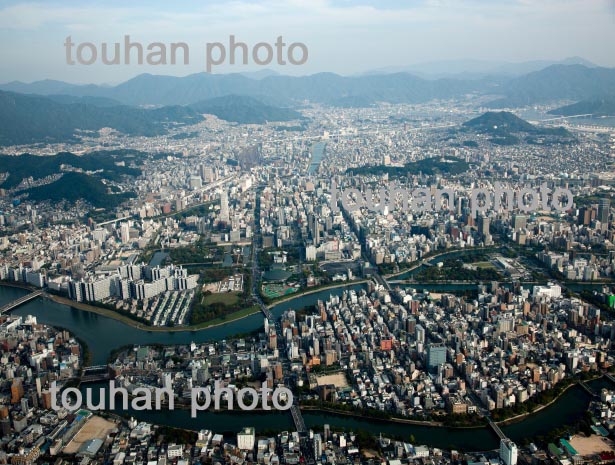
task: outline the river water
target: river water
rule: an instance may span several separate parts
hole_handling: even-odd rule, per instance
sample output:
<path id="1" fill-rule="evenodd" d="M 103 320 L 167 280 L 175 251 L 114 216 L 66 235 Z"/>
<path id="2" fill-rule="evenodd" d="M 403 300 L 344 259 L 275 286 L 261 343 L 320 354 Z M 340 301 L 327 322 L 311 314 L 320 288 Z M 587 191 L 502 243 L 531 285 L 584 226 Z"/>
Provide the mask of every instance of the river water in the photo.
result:
<path id="1" fill-rule="evenodd" d="M 13 313 L 19 315 L 35 315 L 39 322 L 65 328 L 83 340 L 89 347 L 94 365 L 105 363 L 111 350 L 128 344 L 187 344 L 193 341 L 197 343 L 221 339 L 262 328 L 264 318 L 260 313 L 222 326 L 196 331 L 170 332 L 153 332 L 136 329 L 113 319 L 46 300 L 38 299 L 18 308 Z M 413 434 L 417 443 L 444 448 L 455 448 L 461 450 L 490 450 L 498 447 L 498 437 L 489 428 L 467 429 L 457 429 L 400 424 L 315 412 L 305 412 L 304 419 L 309 428 L 329 423 L 332 428 L 343 428 L 347 430 L 365 430 L 375 434 L 402 436 L 406 440 Z M 220 432 L 237 432 L 244 426 L 253 426 L 258 430 L 289 430 L 293 428 L 291 416 L 286 412 L 252 413 L 228 412 L 219 413 L 201 412 L 193 420 L 188 410 L 176 410 L 172 412 L 162 411 L 139 412 L 129 411 L 136 418 L 154 423 L 197 430 L 204 428 Z M 572 424 L 582 416 L 590 400 L 588 395 L 580 387 L 573 387 L 551 406 L 515 424 L 502 428 L 506 435 L 517 442 L 540 435 L 564 424 Z M 315 304 L 318 299 L 325 300 L 331 295 L 343 293 L 343 288 L 325 290 L 278 304 L 272 310 L 275 316 L 279 316 L 285 309 L 296 309 Z M 0 306 L 23 295 L 28 291 L 0 285 Z M 604 381 L 596 381 L 591 387 L 599 389 Z M 346 287 L 357 290 L 364 286 L 359 284 Z M 91 384 L 85 387 L 96 388 L 102 385 Z"/>
<path id="2" fill-rule="evenodd" d="M 313 145 L 312 150 L 312 155 L 309 168 L 308 169 L 308 174 L 313 174 L 317 171 L 324 156 L 326 143 L 324 142 L 318 142 Z"/>

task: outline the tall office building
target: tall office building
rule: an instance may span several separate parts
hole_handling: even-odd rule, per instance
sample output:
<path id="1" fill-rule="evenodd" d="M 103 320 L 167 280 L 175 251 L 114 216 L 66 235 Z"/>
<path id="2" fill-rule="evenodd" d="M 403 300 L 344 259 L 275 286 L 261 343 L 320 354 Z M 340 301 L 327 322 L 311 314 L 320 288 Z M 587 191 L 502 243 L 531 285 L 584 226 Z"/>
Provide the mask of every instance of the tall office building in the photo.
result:
<path id="1" fill-rule="evenodd" d="M 483 237 L 487 237 L 489 234 L 489 218 L 481 215 L 478 219 L 478 228 L 479 232 Z"/>
<path id="2" fill-rule="evenodd" d="M 201 165 L 200 169 L 201 173 L 201 177 L 204 182 L 211 182 L 215 180 L 215 176 L 214 172 L 212 168 L 206 165 Z"/>
<path id="3" fill-rule="evenodd" d="M 599 200 L 598 207 L 598 213 L 597 218 L 601 225 L 601 230 L 605 232 L 608 228 L 610 208 L 610 200 L 605 198 Z"/>
<path id="4" fill-rule="evenodd" d="M 127 244 L 130 240 L 130 224 L 126 222 L 122 223 L 121 222 L 120 230 L 120 234 L 122 243 Z"/>
<path id="5" fill-rule="evenodd" d="M 323 443 L 321 435 L 317 433 L 317 434 L 314 435 L 313 443 L 314 449 L 314 455 L 317 460 L 321 457 L 323 450 Z"/>
<path id="6" fill-rule="evenodd" d="M 527 222 L 527 216 L 520 214 L 516 214 L 512 216 L 512 228 L 516 231 L 520 230 L 521 229 L 526 228 Z"/>
<path id="7" fill-rule="evenodd" d="M 506 465 L 517 465 L 517 445 L 508 439 L 502 439 L 500 443 L 500 458 L 504 463 Z"/>
<path id="8" fill-rule="evenodd" d="M 425 330 L 423 326 L 419 324 L 420 325 L 416 325 L 415 330 L 415 338 L 417 343 L 424 343 L 425 341 Z"/>
<path id="9" fill-rule="evenodd" d="M 226 190 L 223 190 L 221 194 L 220 215 L 220 221 L 227 223 L 230 221 L 229 209 L 228 196 Z"/>
<path id="10" fill-rule="evenodd" d="M 429 344 L 427 348 L 427 366 L 429 371 L 435 371 L 440 365 L 444 365 L 446 362 L 446 346 L 443 344 L 437 344 Z"/>

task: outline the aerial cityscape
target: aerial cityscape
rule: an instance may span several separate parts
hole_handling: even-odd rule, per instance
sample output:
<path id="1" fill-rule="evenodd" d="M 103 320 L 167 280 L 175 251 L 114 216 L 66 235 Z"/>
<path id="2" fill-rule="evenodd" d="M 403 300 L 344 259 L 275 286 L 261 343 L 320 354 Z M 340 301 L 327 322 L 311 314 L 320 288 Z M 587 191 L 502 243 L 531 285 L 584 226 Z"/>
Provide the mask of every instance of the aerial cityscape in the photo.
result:
<path id="1" fill-rule="evenodd" d="M 608 61 L 615 11 L 612 2 L 567 0 L 560 11 L 549 2 L 461 2 L 445 14 L 433 1 L 417 4 L 324 1 L 279 5 L 267 1 L 152 7 L 156 14 L 118 4 L 54 0 L 48 4 L 0 2 L 0 24 L 19 35 L 30 30 L 32 42 L 53 41 L 61 63 L 65 38 L 72 35 L 70 64 L 50 65 L 45 44 L 38 52 L 14 38 L 15 54 L 3 51 L 0 90 L 0 464 L 109 465 L 285 464 L 448 465 L 574 465 L 615 463 L 615 61 Z M 159 28 L 161 41 L 184 20 L 188 38 L 197 19 L 207 18 L 231 40 L 208 58 L 209 71 L 187 68 L 139 67 L 133 63 L 156 41 L 133 42 L 111 70 L 106 55 L 119 36 L 102 36 L 105 27 Z M 348 58 L 305 29 L 322 20 L 357 40 L 397 40 L 416 18 L 432 43 L 433 59 L 392 48 L 366 57 L 361 69 L 349 49 Z M 441 36 L 438 30 L 456 14 L 467 15 L 469 32 L 456 49 L 453 29 Z M 490 45 L 491 21 L 517 35 L 536 34 L 535 50 L 524 36 L 510 54 L 508 38 L 496 35 Z M 538 20 L 549 15 L 572 28 L 562 35 Z M 272 44 L 284 32 L 288 69 Z M 259 30 L 267 41 L 236 44 L 243 31 L 248 39 Z M 90 29 L 91 40 L 92 67 L 83 59 Z M 289 29 L 270 30 L 275 19 L 287 18 Z M 26 66 L 16 51 L 30 53 L 38 62 Z M 292 60 L 292 50 L 300 48 L 303 61 Z M 611 31 L 604 31 L 604 15 L 610 15 Z M 231 66 L 243 53 L 245 68 Z M 452 56 L 439 52 L 449 40 Z M 305 28 L 294 20 L 305 14 Z"/>

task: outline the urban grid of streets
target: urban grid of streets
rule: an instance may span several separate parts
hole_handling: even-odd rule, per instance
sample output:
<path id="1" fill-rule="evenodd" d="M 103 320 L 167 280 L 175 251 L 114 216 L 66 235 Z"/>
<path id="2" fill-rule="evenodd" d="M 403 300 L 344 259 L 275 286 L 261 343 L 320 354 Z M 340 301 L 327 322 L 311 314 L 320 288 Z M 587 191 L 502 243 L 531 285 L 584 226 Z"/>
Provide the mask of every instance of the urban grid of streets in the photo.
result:
<path id="1" fill-rule="evenodd" d="M 54 183 L 75 168 L 66 165 L 45 179 L 25 178 L 17 187 L 0 191 L 0 280 L 43 290 L 48 298 L 93 309 L 142 329 L 199 328 L 218 318 L 223 325 L 247 314 L 240 312 L 251 305 L 267 317 L 264 331 L 223 342 L 165 349 L 146 346 L 118 353 L 103 370 L 86 369 L 76 336 L 38 323 L 35 318 L 12 316 L 9 305 L 0 330 L 5 391 L 0 412 L 5 460 L 26 464 L 43 457 L 74 455 L 107 463 L 216 460 L 222 462 L 292 463 L 296 461 L 342 463 L 362 456 L 385 457 L 389 460 L 481 461 L 498 456 L 506 465 L 556 456 L 580 461 L 579 446 L 591 450 L 582 460 L 600 462 L 613 445 L 601 437 L 613 427 L 613 388 L 594 391 L 583 381 L 602 375 L 609 381 L 615 325 L 609 313 L 615 302 L 612 285 L 615 263 L 610 195 L 615 141 L 612 129 L 565 123 L 578 142 L 496 145 L 485 135 L 456 131 L 464 121 L 481 114 L 479 101 L 451 101 L 417 105 L 380 105 L 360 110 L 311 106 L 302 111 L 309 120 L 290 124 L 236 125 L 212 118 L 184 130 L 190 137 L 127 137 L 109 130 L 79 143 L 26 148 L 42 157 L 65 151 L 120 150 L 116 165 L 138 168 L 142 174 L 105 181 L 114 192 L 135 192 L 135 196 L 109 212 L 82 202 L 32 202 L 25 193 L 28 188 Z M 153 425 L 83 412 L 50 411 L 49 382 L 106 379 L 110 375 L 127 386 L 202 387 L 222 378 L 230 387 L 257 380 L 294 389 L 296 402 L 291 411 L 297 433 L 261 436 L 248 426 L 234 438 L 220 437 L 214 425 L 189 444 L 180 437 L 161 448 Z M 366 443 L 349 433 L 307 430 L 299 406 L 348 409 L 370 416 L 469 426 L 487 422 L 502 441 L 498 453 L 461 456 L 455 451 L 423 446 L 405 438 Z M 574 381 L 595 396 L 582 423 L 596 437 L 568 437 L 568 432 L 516 446 L 494 421 L 529 412 L 550 400 L 555 391 Z M 397 179 L 408 188 L 435 186 L 456 190 L 455 202 L 418 216 L 404 209 L 339 211 L 331 205 L 332 184 L 375 192 Z M 574 194 L 576 205 L 566 213 L 490 210 L 474 218 L 469 193 L 471 188 L 492 188 L 498 181 L 514 191 L 527 186 L 566 187 Z M 353 281 L 364 283 L 365 291 L 335 291 L 313 309 L 296 308 L 276 317 L 270 308 L 279 298 Z M 443 293 L 422 291 L 435 283 L 450 285 Z M 11 147 L 7 153 L 22 154 L 26 147 Z M 414 162 L 419 168 L 409 173 L 402 168 Z"/>

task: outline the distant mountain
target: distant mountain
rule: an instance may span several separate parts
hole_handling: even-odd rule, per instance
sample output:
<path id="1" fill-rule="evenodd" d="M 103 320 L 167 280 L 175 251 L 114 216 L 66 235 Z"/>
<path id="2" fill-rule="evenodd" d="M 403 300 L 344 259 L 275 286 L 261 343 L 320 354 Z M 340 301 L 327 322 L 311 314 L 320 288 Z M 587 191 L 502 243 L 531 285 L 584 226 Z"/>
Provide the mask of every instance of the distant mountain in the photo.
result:
<path id="1" fill-rule="evenodd" d="M 433 64 L 430 69 L 435 72 L 426 79 L 407 72 L 385 72 L 348 77 L 330 73 L 322 73 L 298 77 L 273 74 L 266 70 L 248 75 L 199 73 L 181 77 L 142 74 L 115 86 L 76 85 L 52 81 L 40 81 L 30 84 L 16 82 L 0 85 L 0 89 L 25 93 L 54 94 L 111 99 L 126 105 L 151 105 L 158 106 L 189 105 L 206 100 L 231 95 L 250 96 L 270 106 L 289 106 L 300 105 L 307 101 L 340 106 L 363 106 L 378 102 L 401 103 L 422 103 L 437 99 L 459 98 L 471 93 L 500 96 L 490 104 L 493 108 L 515 107 L 561 100 L 582 100 L 598 96 L 615 94 L 615 69 L 601 68 L 579 58 L 572 58 L 544 68 L 549 62 L 529 62 L 518 64 L 497 63 L 493 65 L 480 62 L 449 64 Z M 511 79 L 511 74 L 538 68 L 538 70 Z M 464 69 L 482 69 L 486 72 L 474 73 L 456 73 Z M 440 70 L 457 78 L 434 78 Z"/>
<path id="2" fill-rule="evenodd" d="M 271 69 L 263 69 L 263 70 L 248 72 L 246 72 L 238 73 L 245 77 L 252 79 L 260 80 L 261 79 L 272 76 L 278 76 L 281 74 Z"/>
<path id="3" fill-rule="evenodd" d="M 368 97 L 362 96 L 347 96 L 334 99 L 329 103 L 333 106 L 341 108 L 366 108 L 372 106 L 375 102 Z"/>
<path id="4" fill-rule="evenodd" d="M 302 115 L 294 110 L 267 105 L 249 96 L 233 95 L 228 95 L 191 104 L 189 107 L 199 113 L 212 114 L 223 120 L 247 124 L 260 124 L 270 121 L 280 122 L 301 119 Z"/>
<path id="5" fill-rule="evenodd" d="M 11 145 L 44 142 L 62 142 L 76 139 L 77 130 L 95 131 L 105 127 L 110 127 L 126 134 L 150 136 L 166 133 L 166 123 L 186 124 L 193 123 L 203 118 L 194 111 L 185 107 L 166 107 L 154 110 L 137 109 L 124 106 L 114 107 L 103 107 L 82 103 L 61 104 L 49 98 L 0 91 L 0 145 Z"/>
<path id="6" fill-rule="evenodd" d="M 591 114 L 596 117 L 605 116 L 615 116 L 615 95 L 601 98 L 581 101 L 570 105 L 568 105 L 549 111 L 550 114 L 561 116 L 569 116 L 587 114 Z"/>
<path id="7" fill-rule="evenodd" d="M 405 73 L 400 73 L 378 76 L 345 77 L 330 73 L 322 73 L 299 77 L 273 75 L 258 79 L 249 78 L 237 73 L 222 75 L 199 73 L 183 77 L 163 76 L 142 74 L 114 87 L 66 85 L 62 86 L 56 83 L 52 86 L 35 83 L 28 85 L 21 83 L 16 87 L 15 83 L 0 85 L 0 89 L 41 94 L 47 93 L 111 98 L 127 105 L 186 105 L 226 95 L 247 95 L 263 101 L 287 105 L 307 100 L 326 104 L 341 98 L 354 96 L 376 101 L 420 103 L 435 99 L 445 99 L 480 90 L 483 84 L 473 81 L 449 80 L 427 80 Z M 47 88 L 51 92 L 43 92 Z"/>
<path id="8" fill-rule="evenodd" d="M 100 86 L 92 85 L 84 85 L 72 84 L 61 81 L 46 79 L 30 83 L 26 83 L 19 81 L 14 81 L 0 85 L 0 90 L 9 91 L 20 93 L 45 95 L 56 94 L 85 95 L 96 95 Z"/>
<path id="9" fill-rule="evenodd" d="M 474 130 L 479 133 L 495 134 L 500 133 L 534 132 L 537 128 L 526 121 L 509 112 L 487 112 L 480 116 L 463 123 L 464 127 Z"/>
<path id="10" fill-rule="evenodd" d="M 595 67 L 596 65 L 580 57 L 571 57 L 563 60 L 535 60 L 516 63 L 501 61 L 475 60 L 466 59 L 425 62 L 412 65 L 380 68 L 366 72 L 365 75 L 388 74 L 399 72 L 405 72 L 428 78 L 482 79 L 488 77 L 513 77 L 541 70 L 550 66 L 559 64 L 564 65 L 582 65 L 588 67 Z"/>
<path id="11" fill-rule="evenodd" d="M 113 208 L 130 198 L 135 197 L 135 194 L 131 192 L 121 193 L 111 193 L 108 187 L 97 177 L 75 172 L 66 173 L 58 180 L 49 184 L 32 188 L 26 191 L 30 200 L 37 201 L 48 201 L 55 202 L 63 200 L 71 202 L 79 200 L 83 200 L 98 208 Z"/>
<path id="12" fill-rule="evenodd" d="M 521 142 L 522 138 L 529 143 L 545 143 L 540 140 L 547 137 L 547 143 L 556 142 L 568 142 L 575 139 L 571 133 L 562 127 L 550 128 L 535 126 L 509 112 L 502 112 L 488 112 L 474 119 L 464 122 L 462 126 L 464 130 L 475 133 L 493 136 L 491 142 L 501 145 L 513 145 Z"/>
<path id="13" fill-rule="evenodd" d="M 489 104 L 494 108 L 514 107 L 557 100 L 581 100 L 593 98 L 600 95 L 609 95 L 615 93 L 615 69 L 598 67 L 590 68 L 580 65 L 554 65 L 540 71 L 528 74 L 510 81 L 503 86 L 502 91 L 507 97 Z"/>
<path id="14" fill-rule="evenodd" d="M 109 98 L 104 97 L 86 96 L 81 96 L 83 97 L 61 94 L 52 94 L 43 96 L 58 103 L 65 104 L 88 104 L 100 107 L 106 107 L 121 106 L 122 104 L 116 100 Z"/>

